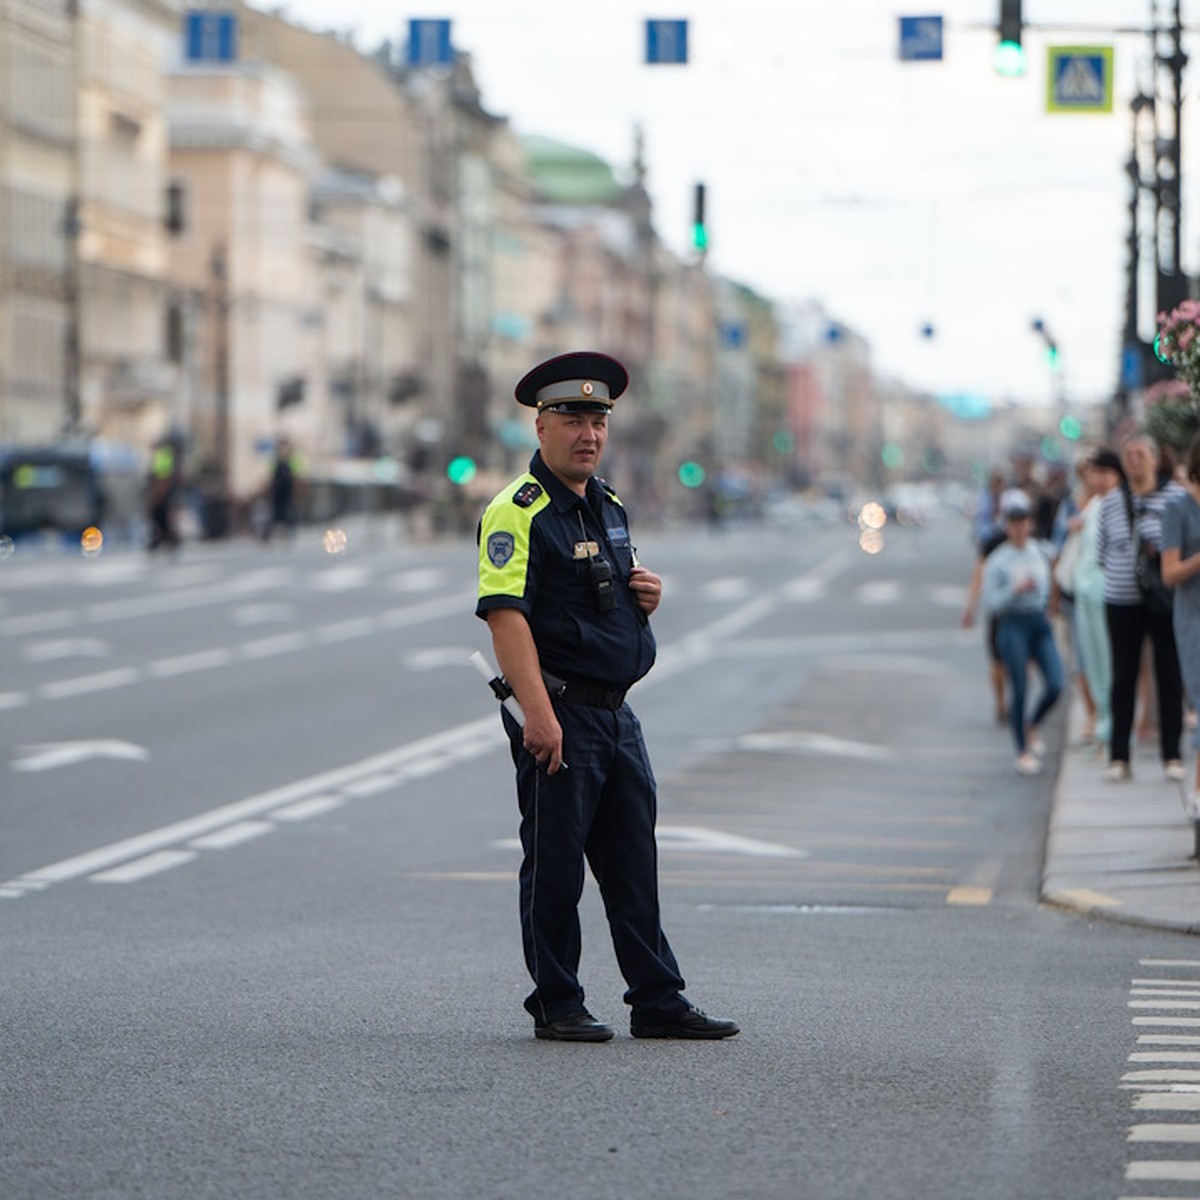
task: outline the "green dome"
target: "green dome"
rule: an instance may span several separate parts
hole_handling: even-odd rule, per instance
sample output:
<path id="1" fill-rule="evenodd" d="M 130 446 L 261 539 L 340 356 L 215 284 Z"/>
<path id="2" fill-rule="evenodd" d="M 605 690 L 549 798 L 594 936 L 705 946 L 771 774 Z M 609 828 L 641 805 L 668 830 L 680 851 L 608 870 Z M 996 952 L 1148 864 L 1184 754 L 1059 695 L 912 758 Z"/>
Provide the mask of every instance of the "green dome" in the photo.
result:
<path id="1" fill-rule="evenodd" d="M 531 178 L 539 195 L 550 203 L 567 204 L 610 204 L 617 199 L 621 191 L 610 165 L 594 153 L 540 136 L 522 136 L 521 140 Z"/>

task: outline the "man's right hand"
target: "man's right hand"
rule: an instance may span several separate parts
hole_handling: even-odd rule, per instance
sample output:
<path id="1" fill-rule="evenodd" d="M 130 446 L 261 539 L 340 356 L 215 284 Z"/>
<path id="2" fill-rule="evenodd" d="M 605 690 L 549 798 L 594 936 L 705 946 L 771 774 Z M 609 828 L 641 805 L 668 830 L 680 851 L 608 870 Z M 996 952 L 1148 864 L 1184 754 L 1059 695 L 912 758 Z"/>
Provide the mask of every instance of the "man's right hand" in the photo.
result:
<path id="1" fill-rule="evenodd" d="M 548 714 L 532 714 L 526 710 L 526 721 L 523 734 L 523 746 L 550 775 L 557 772 L 563 760 L 562 747 L 562 729 L 551 707 Z"/>

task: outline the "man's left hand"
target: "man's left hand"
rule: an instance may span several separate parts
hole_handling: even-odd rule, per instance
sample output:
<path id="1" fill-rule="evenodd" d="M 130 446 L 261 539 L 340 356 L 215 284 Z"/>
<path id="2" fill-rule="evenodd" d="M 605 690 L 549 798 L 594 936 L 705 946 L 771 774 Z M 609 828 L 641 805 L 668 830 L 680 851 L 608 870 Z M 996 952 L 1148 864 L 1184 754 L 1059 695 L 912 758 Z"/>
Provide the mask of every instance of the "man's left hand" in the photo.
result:
<path id="1" fill-rule="evenodd" d="M 660 577 L 643 567 L 632 568 L 629 584 L 630 589 L 634 592 L 635 599 L 642 611 L 648 615 L 652 614 L 659 605 L 662 595 L 662 582 Z"/>

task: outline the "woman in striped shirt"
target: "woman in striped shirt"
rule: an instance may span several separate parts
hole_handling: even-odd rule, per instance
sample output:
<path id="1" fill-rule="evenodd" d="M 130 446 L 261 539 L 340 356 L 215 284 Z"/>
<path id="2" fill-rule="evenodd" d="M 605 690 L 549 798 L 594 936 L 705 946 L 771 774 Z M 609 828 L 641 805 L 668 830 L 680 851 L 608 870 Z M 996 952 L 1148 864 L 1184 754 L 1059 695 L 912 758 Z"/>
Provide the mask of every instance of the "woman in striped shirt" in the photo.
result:
<path id="1" fill-rule="evenodd" d="M 1137 679 L 1145 636 L 1151 637 L 1158 699 L 1161 755 L 1167 779 L 1178 782 L 1184 775 L 1180 754 L 1182 723 L 1182 686 L 1171 615 L 1152 612 L 1144 603 L 1135 577 L 1135 542 L 1157 554 L 1161 551 L 1162 518 L 1166 508 L 1186 491 L 1159 470 L 1159 455 L 1154 441 L 1145 435 L 1136 435 L 1124 443 L 1120 454 L 1127 482 L 1103 497 L 1097 536 L 1097 555 L 1105 577 L 1104 600 L 1113 667 L 1111 698 L 1112 728 L 1105 778 L 1115 782 L 1131 778 L 1130 742 L 1135 708 Z"/>

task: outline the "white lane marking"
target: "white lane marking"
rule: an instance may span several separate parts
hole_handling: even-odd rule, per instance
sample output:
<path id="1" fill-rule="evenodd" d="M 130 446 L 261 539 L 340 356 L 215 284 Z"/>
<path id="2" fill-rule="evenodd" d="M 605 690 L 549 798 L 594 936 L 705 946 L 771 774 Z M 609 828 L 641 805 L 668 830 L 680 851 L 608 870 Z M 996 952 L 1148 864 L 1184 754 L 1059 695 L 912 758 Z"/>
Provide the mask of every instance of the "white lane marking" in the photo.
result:
<path id="1" fill-rule="evenodd" d="M 41 685 L 37 688 L 39 696 L 45 699 L 61 699 L 128 686 L 139 681 L 143 677 L 139 668 L 127 667 L 86 676 L 82 676 Z"/>
<path id="2" fill-rule="evenodd" d="M 870 582 L 860 586 L 856 591 L 855 596 L 858 602 L 867 605 L 888 605 L 898 601 L 903 591 L 899 582 L 892 580 L 880 580 Z"/>
<path id="3" fill-rule="evenodd" d="M 1174 1181 L 1189 1182 L 1200 1181 L 1200 1161 L 1169 1160 L 1163 1161 L 1131 1162 L 1126 1167 L 1126 1179 L 1132 1181 L 1136 1180 L 1149 1181 Z"/>
<path id="4" fill-rule="evenodd" d="M 238 648 L 239 656 L 249 660 L 256 660 L 266 657 L 295 652 L 307 648 L 309 644 L 308 637 L 302 632 L 292 632 L 242 643 Z"/>
<path id="5" fill-rule="evenodd" d="M 1137 1039 L 1138 1044 L 1147 1045 L 1200 1045 L 1200 1036 L 1180 1035 L 1140 1035 Z"/>
<path id="6" fill-rule="evenodd" d="M 128 761 L 147 761 L 150 753 L 146 748 L 127 742 L 115 739 L 100 739 L 53 743 L 44 743 L 18 747 L 18 752 L 25 756 L 12 764 L 14 770 L 25 772 L 38 772 L 77 764 L 95 758 L 103 758 Z"/>
<path id="7" fill-rule="evenodd" d="M 1169 1010 L 1191 1010 L 1200 1009 L 1200 1001 L 1162 1000 L 1133 1000 L 1127 1002 L 1127 1006 L 1131 1008 Z"/>
<path id="8" fill-rule="evenodd" d="M 1200 988 L 1200 980 L 1178 979 L 1135 978 L 1131 981 L 1133 986 L 1138 987 L 1177 987 L 1193 985 Z"/>
<path id="9" fill-rule="evenodd" d="M 1131 1019 L 1132 1024 L 1136 1026 L 1177 1027 L 1200 1027 L 1200 1018 L 1184 1017 L 1158 1017 L 1138 1016 Z"/>
<path id="10" fill-rule="evenodd" d="M 345 801 L 340 797 L 333 795 L 325 795 L 302 800 L 274 810 L 267 814 L 273 820 L 294 822 L 310 819 L 327 813 L 343 806 Z"/>
<path id="11" fill-rule="evenodd" d="M 163 850 L 91 876 L 92 881 L 100 883 L 128 883 L 137 881 L 188 862 L 198 857 L 195 852 L 176 850 Z"/>
<path id="12" fill-rule="evenodd" d="M 1141 1111 L 1200 1111 L 1200 1092 L 1186 1093 L 1164 1093 L 1142 1092 L 1133 1098 L 1133 1109 Z"/>
<path id="13" fill-rule="evenodd" d="M 894 751 L 888 748 L 817 733 L 798 731 L 748 733 L 735 739 L 734 745 L 739 749 L 752 751 L 800 754 L 810 754 L 866 760 L 886 761 L 894 758 Z"/>
<path id="14" fill-rule="evenodd" d="M 273 830 L 275 826 L 267 821 L 245 820 L 190 840 L 188 846 L 198 849 L 224 849 L 241 844 Z"/>
<path id="15" fill-rule="evenodd" d="M 435 598 L 415 604 L 385 611 L 379 615 L 380 628 L 387 630 L 402 628 L 431 619 L 435 619 L 461 610 L 463 606 L 469 603 L 473 611 L 476 594 L 475 588 Z"/>
<path id="16" fill-rule="evenodd" d="M 1131 995 L 1174 997 L 1200 997 L 1200 988 L 1195 987 L 1179 988 L 1162 988 L 1136 987 L 1131 989 Z"/>
<path id="17" fill-rule="evenodd" d="M 344 785 L 342 789 L 343 794 L 352 798 L 359 798 L 375 795 L 394 787 L 404 779 L 412 777 L 410 769 L 402 773 L 390 772 L 376 775 Z M 432 773 L 445 765 L 444 759 L 434 759 Z"/>
<path id="18" fill-rule="evenodd" d="M 150 677 L 166 679 L 204 670 L 217 668 L 227 665 L 235 659 L 231 649 L 217 648 L 154 661 L 148 665 L 147 672 Z"/>
<path id="19" fill-rule="evenodd" d="M 0 636 L 17 636 L 54 630 L 71 627 L 76 624 L 76 614 L 68 610 L 55 610 L 51 611 L 6 618 L 0 621 Z"/>
<path id="20" fill-rule="evenodd" d="M 827 590 L 827 581 L 823 579 L 804 576 L 796 579 L 784 585 L 780 592 L 781 599 L 787 602 L 805 602 L 814 601 L 823 597 Z"/>
<path id="21" fill-rule="evenodd" d="M 1128 1057 L 1128 1061 L 1132 1062 L 1187 1063 L 1200 1063 L 1200 1052 L 1170 1051 L 1162 1051 L 1160 1052 L 1133 1052 Z"/>
<path id="22" fill-rule="evenodd" d="M 810 853 L 775 843 L 761 841 L 700 827 L 660 825 L 656 829 L 656 841 L 661 851 L 698 854 L 735 855 L 754 858 L 808 858 Z M 518 838 L 505 838 L 491 842 L 492 848 L 520 852 L 522 848 Z"/>
<path id="23" fill-rule="evenodd" d="M 26 705 L 29 701 L 28 693 L 20 692 L 9 692 L 5 693 L 0 693 L 0 711 L 22 707 Z"/>
<path id="24" fill-rule="evenodd" d="M 3 893 L 31 891 L 101 872 L 207 834 L 303 800 L 335 790 L 342 791 L 359 780 L 392 770 L 400 783 L 402 771 L 432 757 L 449 762 L 481 755 L 508 741 L 494 712 L 483 717 L 344 767 L 333 769 L 99 848 L 42 867 L 0 884 Z M 446 756 L 446 747 L 455 747 L 456 753 Z"/>
<path id="25" fill-rule="evenodd" d="M 944 586 L 935 586 L 929 589 L 930 602 L 937 607 L 956 609 L 961 609 L 965 601 L 966 595 L 966 588 L 959 586 L 942 585 Z"/>
<path id="26" fill-rule="evenodd" d="M 239 575 L 227 581 L 191 590 L 147 595 L 89 605 L 85 610 L 86 620 L 98 622 L 129 619 L 230 602 L 243 595 L 284 586 L 293 579 L 289 571 L 273 568 L 266 568 Z"/>
<path id="27" fill-rule="evenodd" d="M 470 652 L 467 648 L 452 646 L 449 647 L 430 648 L 413 652 L 405 655 L 402 660 L 404 665 L 408 670 L 420 672 L 428 671 L 450 666 L 459 666 L 468 660 Z"/>
<path id="28" fill-rule="evenodd" d="M 1155 1124 L 1154 1123 L 1131 1125 L 1128 1134 L 1128 1140 L 1132 1142 L 1190 1143 L 1200 1142 L 1200 1124 L 1173 1123 Z"/>
<path id="29" fill-rule="evenodd" d="M 743 576 L 737 577 L 726 577 L 712 580 L 704 584 L 699 590 L 699 594 L 704 600 L 718 602 L 728 602 L 741 599 L 751 594 L 754 590 L 754 586 L 751 580 Z"/>
<path id="30" fill-rule="evenodd" d="M 356 565 L 344 565 L 325 570 L 310 577 L 307 584 L 314 590 L 324 592 L 338 592 L 365 587 L 371 580 L 370 572 L 364 567 Z"/>
<path id="31" fill-rule="evenodd" d="M 1200 960 L 1176 959 L 1139 959 L 1139 965 L 1147 967 L 1165 967 L 1200 968 Z"/>
<path id="32" fill-rule="evenodd" d="M 46 663 L 72 657 L 105 657 L 111 654 L 111 644 L 103 639 L 95 638 L 62 638 L 49 641 L 33 643 L 24 649 L 23 654 L 25 661 L 33 663 Z"/>
<path id="33" fill-rule="evenodd" d="M 1120 1077 L 1123 1084 L 1195 1084 L 1200 1081 L 1200 1070 L 1129 1070 Z"/>
<path id="34" fill-rule="evenodd" d="M 290 620 L 294 611 L 294 605 L 283 602 L 276 603 L 265 602 L 237 606 L 230 613 L 233 624 L 244 627 L 248 626 Z"/>
<path id="35" fill-rule="evenodd" d="M 403 593 L 411 593 L 430 590 L 442 584 L 446 573 L 440 568 L 428 567 L 408 570 L 394 577 L 388 585 L 394 590 Z"/>
<path id="36" fill-rule="evenodd" d="M 314 632 L 315 641 L 319 644 L 332 644 L 374 634 L 378 629 L 377 619 L 373 616 L 353 618 L 319 627 Z"/>
<path id="37" fill-rule="evenodd" d="M 669 851 L 690 852 L 695 851 L 714 854 L 730 854 L 755 858 L 809 858 L 808 851 L 798 850 L 781 844 L 752 839 L 701 827 L 668 825 L 659 827 L 656 831 L 657 844 L 663 849 Z"/>

